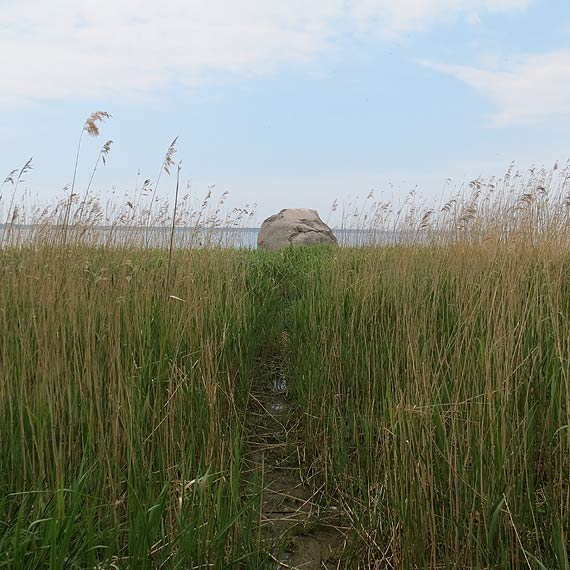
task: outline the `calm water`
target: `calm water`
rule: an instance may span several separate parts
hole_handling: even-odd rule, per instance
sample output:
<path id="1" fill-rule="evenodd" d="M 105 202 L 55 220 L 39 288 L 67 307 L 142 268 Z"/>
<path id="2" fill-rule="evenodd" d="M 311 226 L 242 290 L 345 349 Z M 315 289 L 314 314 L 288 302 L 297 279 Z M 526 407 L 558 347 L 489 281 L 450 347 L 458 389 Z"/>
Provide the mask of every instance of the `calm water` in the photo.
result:
<path id="1" fill-rule="evenodd" d="M 170 246 L 170 229 L 161 227 L 147 228 L 94 227 L 88 228 L 69 227 L 67 234 L 67 241 L 106 245 L 161 248 Z M 213 246 L 256 249 L 259 228 L 203 228 L 199 229 L 179 227 L 175 231 L 174 244 L 176 248 Z M 7 228 L 0 224 L 0 240 L 14 245 L 29 243 L 32 238 L 44 242 L 62 243 L 63 228 L 55 227 L 21 225 Z M 396 232 L 344 229 L 332 229 L 340 246 L 355 246 L 377 244 L 391 244 L 404 241 L 404 237 Z"/>

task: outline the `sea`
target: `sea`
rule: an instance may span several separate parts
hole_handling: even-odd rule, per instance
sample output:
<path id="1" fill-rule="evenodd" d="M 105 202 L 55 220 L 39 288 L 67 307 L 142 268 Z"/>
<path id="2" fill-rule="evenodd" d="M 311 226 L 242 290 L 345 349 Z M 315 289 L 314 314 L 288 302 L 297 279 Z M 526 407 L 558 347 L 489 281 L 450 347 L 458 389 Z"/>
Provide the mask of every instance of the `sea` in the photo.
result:
<path id="1" fill-rule="evenodd" d="M 88 245 L 95 245 L 125 247 L 170 248 L 171 239 L 174 248 L 199 248 L 214 247 L 255 249 L 260 228 L 226 227 L 201 228 L 177 227 L 172 237 L 171 227 L 151 227 L 93 226 L 86 227 L 70 226 L 65 230 L 62 226 L 46 225 L 17 225 L 9 226 L 0 224 L 0 242 L 1 246 L 12 245 L 24 245 L 32 243 L 80 243 Z M 405 242 L 407 238 L 399 231 L 337 228 L 332 230 L 340 246 L 353 247 L 371 245 L 387 245 Z"/>

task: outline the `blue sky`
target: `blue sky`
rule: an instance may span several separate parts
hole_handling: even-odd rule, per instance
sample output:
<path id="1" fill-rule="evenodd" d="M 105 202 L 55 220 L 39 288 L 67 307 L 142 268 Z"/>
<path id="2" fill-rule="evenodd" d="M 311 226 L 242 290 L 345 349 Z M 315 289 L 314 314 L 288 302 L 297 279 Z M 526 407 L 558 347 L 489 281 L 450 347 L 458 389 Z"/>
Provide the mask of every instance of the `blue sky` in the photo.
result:
<path id="1" fill-rule="evenodd" d="M 217 192 L 229 191 L 231 206 L 257 202 L 259 220 L 284 207 L 314 207 L 325 216 L 333 201 L 365 196 L 372 189 L 399 202 L 414 187 L 427 198 L 441 194 L 448 177 L 457 184 L 475 177 L 502 174 L 513 159 L 521 168 L 570 159 L 570 0 L 326 0 L 274 2 L 270 0 L 172 0 L 164 5 L 153 0 L 123 1 L 97 0 L 0 0 L 0 135 L 2 142 L 0 177 L 32 158 L 34 167 L 24 184 L 39 201 L 51 201 L 71 181 L 77 141 L 85 118 L 94 110 L 106 110 L 114 116 L 102 126 L 99 139 L 86 139 L 82 150 L 78 188 L 84 188 L 100 147 L 108 138 L 114 141 L 106 166 L 98 171 L 94 187 L 104 198 L 113 192 L 117 201 L 133 191 L 136 177 L 155 179 L 169 142 L 179 135 L 177 159 L 182 161 L 184 179 L 192 179 L 192 189 L 200 198 L 214 183 Z M 161 183 L 162 196 L 172 196 L 175 180 L 165 177 Z"/>

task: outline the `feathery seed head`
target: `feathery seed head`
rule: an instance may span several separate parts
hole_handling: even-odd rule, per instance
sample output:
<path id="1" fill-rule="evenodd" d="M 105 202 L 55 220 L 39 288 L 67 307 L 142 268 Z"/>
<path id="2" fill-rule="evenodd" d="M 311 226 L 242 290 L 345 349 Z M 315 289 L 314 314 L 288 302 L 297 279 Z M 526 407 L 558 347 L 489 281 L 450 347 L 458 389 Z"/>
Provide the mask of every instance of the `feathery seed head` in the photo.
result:
<path id="1" fill-rule="evenodd" d="M 163 168 L 166 173 L 170 176 L 170 169 L 174 162 L 172 158 L 176 151 L 175 147 L 178 137 L 178 135 L 172 142 L 169 147 L 165 156 L 163 164 Z"/>
<path id="2" fill-rule="evenodd" d="M 104 121 L 106 119 L 111 118 L 111 114 L 107 112 L 103 111 L 98 111 L 91 114 L 85 122 L 84 126 L 84 130 L 91 136 L 95 137 L 99 135 L 99 128 L 97 123 Z"/>

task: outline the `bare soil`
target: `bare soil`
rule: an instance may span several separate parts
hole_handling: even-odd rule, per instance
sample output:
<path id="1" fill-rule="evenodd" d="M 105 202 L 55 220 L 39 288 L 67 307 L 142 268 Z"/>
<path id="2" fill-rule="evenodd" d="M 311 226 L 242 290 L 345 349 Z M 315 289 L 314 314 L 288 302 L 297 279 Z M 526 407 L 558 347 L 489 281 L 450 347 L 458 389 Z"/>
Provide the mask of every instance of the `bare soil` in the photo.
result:
<path id="1" fill-rule="evenodd" d="M 248 481 L 256 480 L 261 483 L 261 496 L 258 514 L 263 535 L 267 542 L 267 551 L 276 568 L 289 568 L 301 570 L 334 569 L 347 567 L 341 562 L 347 543 L 338 512 L 327 505 L 317 483 L 304 480 L 302 467 L 305 463 L 298 437 L 301 414 L 290 397 L 283 362 L 283 354 L 278 351 L 269 356 L 265 355 L 259 358 L 257 377 L 254 381 L 248 412 L 247 422 L 248 442 L 246 460 Z"/>

